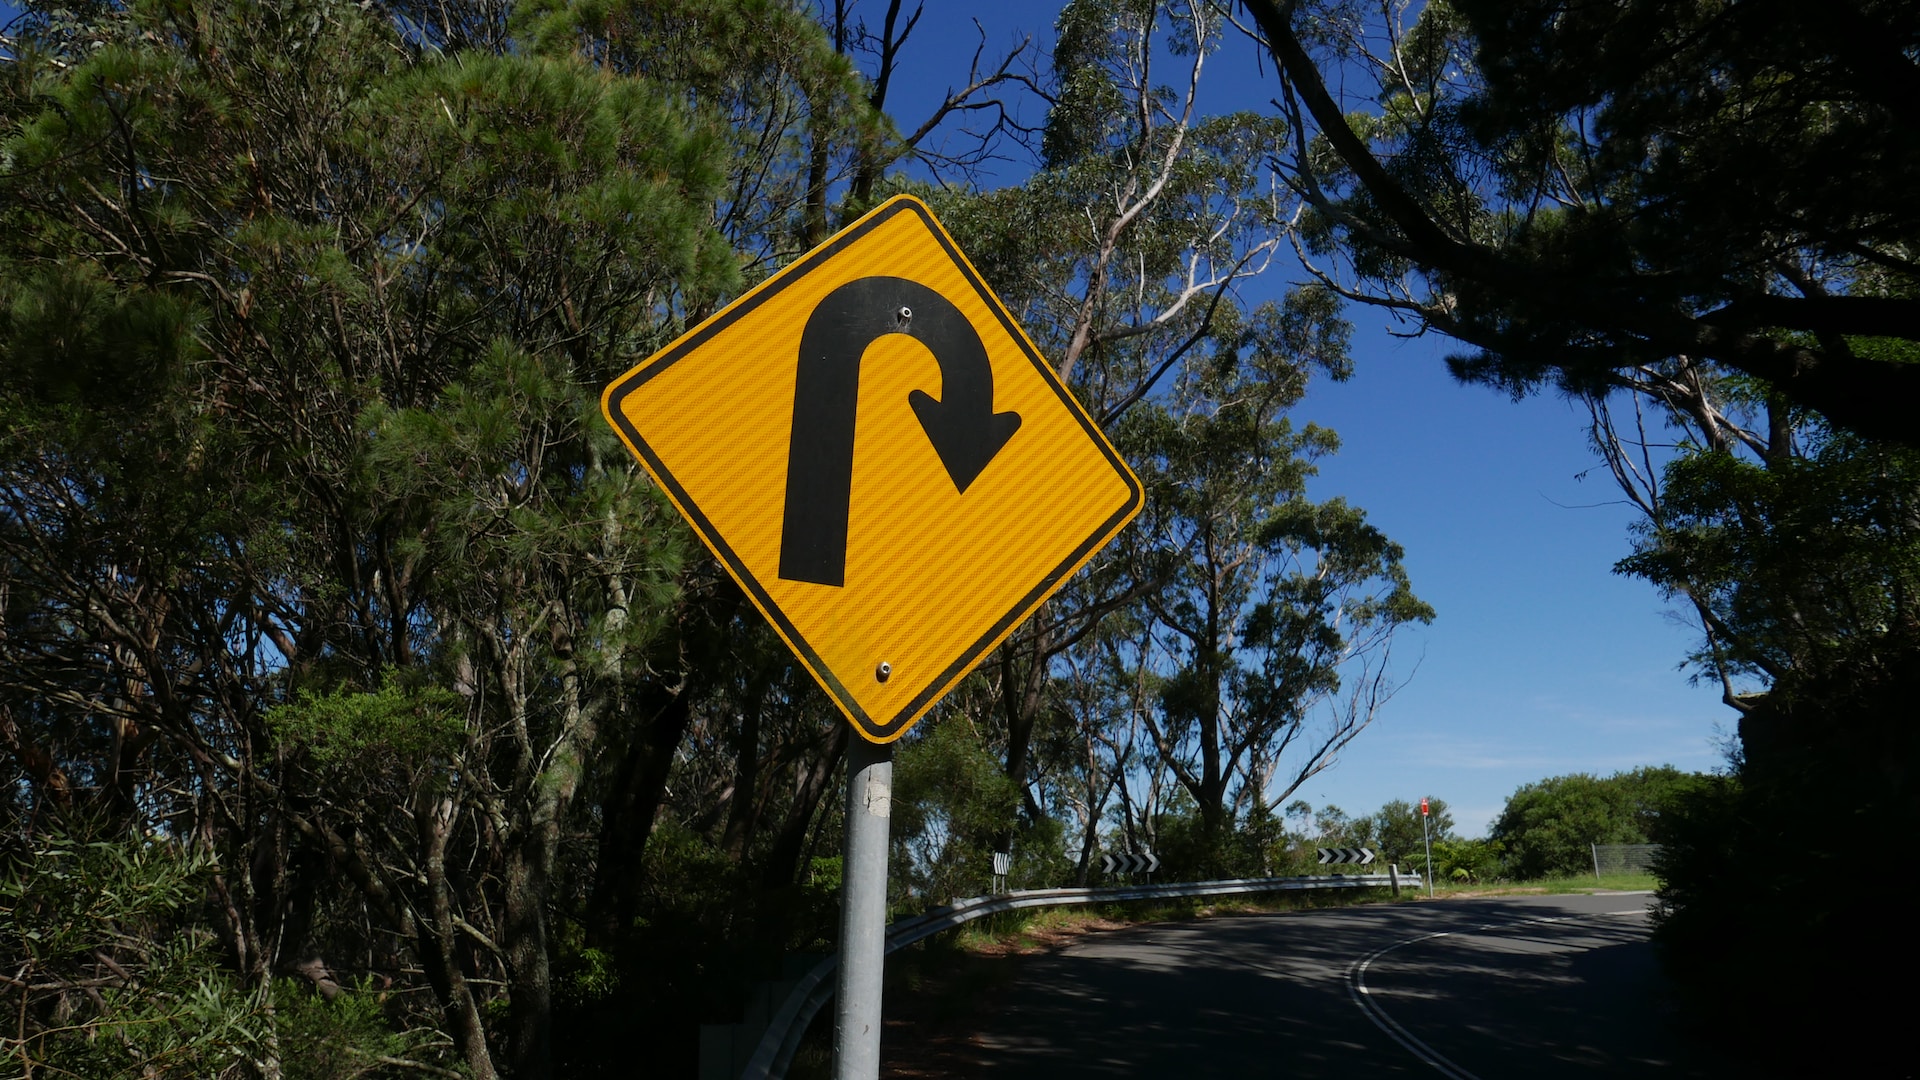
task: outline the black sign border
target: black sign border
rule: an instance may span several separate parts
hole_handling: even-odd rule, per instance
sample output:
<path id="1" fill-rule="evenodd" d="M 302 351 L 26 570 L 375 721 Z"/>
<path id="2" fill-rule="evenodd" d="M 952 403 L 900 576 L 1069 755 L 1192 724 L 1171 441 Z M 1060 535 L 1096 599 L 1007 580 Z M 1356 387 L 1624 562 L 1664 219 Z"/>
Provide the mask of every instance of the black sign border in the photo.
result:
<path id="1" fill-rule="evenodd" d="M 880 744 L 897 739 L 961 677 L 980 662 L 988 650 L 1028 616 L 1139 510 L 1145 497 L 1141 484 L 1050 366 L 1038 353 L 924 204 L 911 196 L 896 196 L 770 278 L 759 287 L 612 384 L 604 395 L 605 412 L 729 573 L 777 628 L 863 737 Z M 845 248 L 903 212 L 918 217 L 1040 375 L 1066 407 L 1129 488 L 1129 498 L 924 689 L 885 722 L 874 721 L 765 590 L 631 422 L 620 405 L 626 397 Z"/>

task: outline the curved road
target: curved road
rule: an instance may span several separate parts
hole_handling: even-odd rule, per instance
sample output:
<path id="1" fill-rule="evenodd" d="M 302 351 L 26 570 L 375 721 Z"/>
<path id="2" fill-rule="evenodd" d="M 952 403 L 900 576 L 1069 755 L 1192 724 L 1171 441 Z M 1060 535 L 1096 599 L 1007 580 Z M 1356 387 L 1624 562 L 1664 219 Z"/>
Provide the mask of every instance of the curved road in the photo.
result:
<path id="1" fill-rule="evenodd" d="M 1088 1077 L 1282 1076 L 1349 1080 L 1377 1076 L 1497 1080 L 1516 1077 L 1714 1077 L 1713 1060 L 1675 1035 L 1662 981 L 1648 946 L 1645 893 L 1456 900 L 1276 913 L 1147 926 L 1100 934 L 1024 964 L 1017 981 L 953 1066 L 961 1074 L 1054 1080 Z"/>

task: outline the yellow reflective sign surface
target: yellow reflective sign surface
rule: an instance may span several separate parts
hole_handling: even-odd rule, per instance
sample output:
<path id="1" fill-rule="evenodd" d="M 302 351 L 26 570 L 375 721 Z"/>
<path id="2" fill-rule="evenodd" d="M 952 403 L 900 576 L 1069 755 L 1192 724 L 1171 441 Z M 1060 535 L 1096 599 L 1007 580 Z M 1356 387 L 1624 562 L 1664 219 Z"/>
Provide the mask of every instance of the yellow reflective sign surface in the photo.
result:
<path id="1" fill-rule="evenodd" d="M 922 204 L 903 195 L 887 202 L 614 382 L 602 398 L 605 414 L 640 461 L 865 739 L 895 740 L 1139 511 L 1141 485 Z"/>

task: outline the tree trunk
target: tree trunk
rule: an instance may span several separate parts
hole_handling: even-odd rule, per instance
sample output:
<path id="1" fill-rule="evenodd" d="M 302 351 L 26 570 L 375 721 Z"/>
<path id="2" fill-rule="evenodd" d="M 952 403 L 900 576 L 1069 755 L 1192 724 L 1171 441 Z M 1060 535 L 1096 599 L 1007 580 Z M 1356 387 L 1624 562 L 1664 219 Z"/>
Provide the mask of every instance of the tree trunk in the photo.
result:
<path id="1" fill-rule="evenodd" d="M 851 731 L 850 724 L 838 723 L 820 751 L 808 757 L 808 763 L 801 772 L 784 822 L 759 870 L 761 891 L 766 900 L 756 927 L 756 934 L 761 944 L 769 950 L 784 949 L 791 926 L 791 905 L 782 901 L 798 880 L 814 818 L 839 764 L 846 753 Z"/>
<path id="2" fill-rule="evenodd" d="M 749 682 L 749 698 L 744 704 L 740 730 L 737 737 L 735 777 L 720 847 L 737 864 L 744 855 L 746 840 L 756 826 L 759 780 L 762 764 L 759 744 L 762 713 L 766 688 L 758 679 Z"/>
<path id="3" fill-rule="evenodd" d="M 502 943 L 507 965 L 510 1001 L 509 1035 L 515 1080 L 549 1080 L 552 1067 L 551 1010 L 552 1000 L 545 904 L 551 857 L 540 837 L 531 835 L 511 853 L 505 873 L 503 938 Z"/>
<path id="4" fill-rule="evenodd" d="M 474 1080 L 499 1080 L 487 1043 L 484 1024 L 459 961 L 457 931 L 452 910 L 451 886 L 446 877 L 445 854 L 454 818 L 454 802 L 443 798 L 427 815 L 425 871 L 430 917 L 420 936 L 422 965 L 442 1004 L 448 1028 Z"/>
<path id="5" fill-rule="evenodd" d="M 1032 795 L 1027 780 L 1029 768 L 1031 740 L 1043 697 L 1049 641 L 1044 631 L 1036 631 L 1030 636 L 1020 635 L 1001 649 L 1001 688 L 1003 709 L 1008 731 L 1006 773 L 1021 797 L 1023 810 L 1030 823 L 1039 822 L 1042 812 Z M 1030 645 L 1030 651 L 1024 650 L 1028 664 L 1023 673 L 1019 671 L 1014 652 L 1020 644 Z M 1004 836 L 998 849 L 1003 852 L 1010 851 L 1013 836 L 1010 832 Z"/>
<path id="6" fill-rule="evenodd" d="M 644 849 L 666 790 L 674 753 L 691 721 L 690 705 L 685 695 L 656 680 L 641 690 L 637 707 L 650 717 L 640 725 L 619 766 L 614 788 L 603 807 L 594 882 L 587 906 L 586 927 L 589 944 L 604 949 L 632 927 L 642 878 Z"/>
<path id="7" fill-rule="evenodd" d="M 520 843 L 511 851 L 505 877 L 505 915 L 502 945 L 507 961 L 511 1008 L 510 1024 L 515 1080 L 549 1080 L 552 1074 L 552 994 L 546 905 L 564 818 L 583 775 L 586 757 L 596 739 L 596 726 L 580 701 L 577 669 L 571 659 L 562 665 L 561 680 L 565 705 L 561 732 L 552 748 L 547 766 L 534 777 Z"/>

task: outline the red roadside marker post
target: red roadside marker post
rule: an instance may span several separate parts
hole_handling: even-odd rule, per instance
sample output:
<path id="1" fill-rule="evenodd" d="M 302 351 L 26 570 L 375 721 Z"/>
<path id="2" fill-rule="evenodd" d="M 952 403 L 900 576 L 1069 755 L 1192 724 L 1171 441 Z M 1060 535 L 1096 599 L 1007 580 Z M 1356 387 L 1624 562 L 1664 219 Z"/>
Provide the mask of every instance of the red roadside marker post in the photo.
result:
<path id="1" fill-rule="evenodd" d="M 1430 833 L 1429 826 L 1430 813 L 1428 797 L 1423 796 L 1420 803 L 1420 811 L 1422 816 L 1423 832 L 1426 854 L 1426 873 L 1430 897 L 1434 896 L 1434 889 L 1433 880 L 1434 870 L 1432 862 Z"/>

